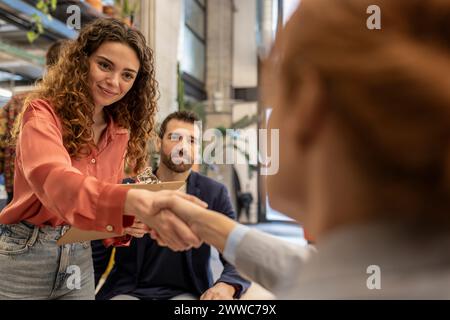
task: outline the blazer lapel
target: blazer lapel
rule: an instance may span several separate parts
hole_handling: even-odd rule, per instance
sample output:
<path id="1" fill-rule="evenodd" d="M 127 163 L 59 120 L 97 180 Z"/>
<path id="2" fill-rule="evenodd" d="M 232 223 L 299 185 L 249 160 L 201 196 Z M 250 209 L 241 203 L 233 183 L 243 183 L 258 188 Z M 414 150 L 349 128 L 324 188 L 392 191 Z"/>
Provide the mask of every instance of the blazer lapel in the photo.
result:
<path id="1" fill-rule="evenodd" d="M 198 197 L 200 196 L 200 187 L 199 189 L 198 184 L 197 177 L 198 177 L 196 172 L 192 171 L 189 176 L 187 180 L 187 189 L 186 189 L 188 194 Z"/>

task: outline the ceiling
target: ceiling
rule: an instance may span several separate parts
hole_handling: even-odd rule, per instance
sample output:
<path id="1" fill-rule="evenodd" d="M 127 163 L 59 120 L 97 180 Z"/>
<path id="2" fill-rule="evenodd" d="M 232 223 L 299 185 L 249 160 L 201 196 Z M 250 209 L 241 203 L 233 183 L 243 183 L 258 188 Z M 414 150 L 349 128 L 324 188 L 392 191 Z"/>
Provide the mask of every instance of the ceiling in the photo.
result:
<path id="1" fill-rule="evenodd" d="M 69 15 L 66 10 L 69 5 L 77 4 L 81 10 L 81 21 L 82 25 L 102 15 L 87 4 L 78 0 L 58 0 L 58 5 L 56 10 L 52 13 L 53 19 L 47 19 L 45 16 L 43 20 L 45 33 L 32 43 L 27 40 L 27 32 L 32 29 L 33 24 L 31 14 L 38 11 L 34 8 L 38 0 L 0 0 L 0 88 L 12 91 L 13 93 L 17 86 L 26 86 L 31 85 L 42 76 L 44 69 L 45 54 L 49 46 L 57 39 L 72 38 L 76 38 L 77 32 L 68 28 L 65 23 Z"/>

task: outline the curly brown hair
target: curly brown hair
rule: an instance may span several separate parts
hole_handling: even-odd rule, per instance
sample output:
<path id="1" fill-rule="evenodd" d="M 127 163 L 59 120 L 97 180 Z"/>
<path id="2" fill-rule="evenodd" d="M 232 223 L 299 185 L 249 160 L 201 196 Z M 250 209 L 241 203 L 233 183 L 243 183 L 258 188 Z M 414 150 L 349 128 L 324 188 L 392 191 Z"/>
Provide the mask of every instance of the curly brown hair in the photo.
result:
<path id="1" fill-rule="evenodd" d="M 126 158 L 128 166 L 136 173 L 146 166 L 148 154 L 147 149 L 149 139 L 154 136 L 154 116 L 157 110 L 156 102 L 159 95 L 155 78 L 154 58 L 152 50 L 147 46 L 144 36 L 138 31 L 115 19 L 96 19 L 81 30 L 77 39 L 69 42 L 65 45 L 57 64 L 50 68 L 37 88 L 27 99 L 25 106 L 33 99 L 39 98 L 48 100 L 51 104 L 60 118 L 63 128 L 63 143 L 71 157 L 80 157 L 88 155 L 94 145 L 93 140 L 94 135 L 92 127 L 95 107 L 88 84 L 89 64 L 88 58 L 106 41 L 119 42 L 127 45 L 135 51 L 140 63 L 140 68 L 133 86 L 123 98 L 104 109 L 106 118 L 112 117 L 113 121 L 119 126 L 129 130 L 129 139 Z"/>

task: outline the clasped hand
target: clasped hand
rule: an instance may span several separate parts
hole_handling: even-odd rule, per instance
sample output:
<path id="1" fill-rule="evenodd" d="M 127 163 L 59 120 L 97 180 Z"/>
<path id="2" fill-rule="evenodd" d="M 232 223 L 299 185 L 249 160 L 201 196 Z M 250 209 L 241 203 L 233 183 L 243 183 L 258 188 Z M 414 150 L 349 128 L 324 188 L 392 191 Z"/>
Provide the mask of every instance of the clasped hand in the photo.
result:
<path id="1" fill-rule="evenodd" d="M 176 203 L 182 202 L 197 209 L 206 208 L 207 204 L 195 197 L 178 191 L 171 191 L 167 190 L 155 192 L 146 191 L 146 190 L 133 189 L 128 192 L 125 207 L 125 214 L 135 215 L 135 221 L 133 225 L 125 229 L 125 233 L 139 238 L 148 233 L 162 246 L 166 246 L 175 251 L 182 251 L 200 247 L 202 242 L 196 234 L 191 229 L 187 222 L 182 220 L 172 212 L 170 208 Z"/>

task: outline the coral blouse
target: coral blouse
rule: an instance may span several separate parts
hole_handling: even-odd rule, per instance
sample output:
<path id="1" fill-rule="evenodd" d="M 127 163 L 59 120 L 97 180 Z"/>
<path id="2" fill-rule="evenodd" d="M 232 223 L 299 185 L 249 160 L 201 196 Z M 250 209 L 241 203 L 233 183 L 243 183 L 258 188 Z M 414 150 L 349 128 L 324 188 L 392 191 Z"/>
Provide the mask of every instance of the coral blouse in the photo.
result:
<path id="1" fill-rule="evenodd" d="M 0 224 L 12 224 L 25 221 L 38 226 L 49 225 L 53 226 L 70 225 L 81 229 L 113 232 L 121 235 L 124 228 L 133 224 L 134 217 L 124 215 L 124 206 L 128 190 L 117 184 L 122 181 L 124 161 L 129 136 L 127 130 L 120 128 L 110 120 L 95 150 L 88 156 L 79 159 L 71 158 L 63 145 L 62 126 L 59 118 L 49 103 L 45 100 L 38 99 L 31 102 L 24 113 L 21 131 L 17 141 L 15 165 L 14 197 L 11 203 L 0 212 Z"/>

